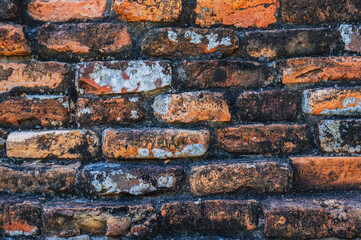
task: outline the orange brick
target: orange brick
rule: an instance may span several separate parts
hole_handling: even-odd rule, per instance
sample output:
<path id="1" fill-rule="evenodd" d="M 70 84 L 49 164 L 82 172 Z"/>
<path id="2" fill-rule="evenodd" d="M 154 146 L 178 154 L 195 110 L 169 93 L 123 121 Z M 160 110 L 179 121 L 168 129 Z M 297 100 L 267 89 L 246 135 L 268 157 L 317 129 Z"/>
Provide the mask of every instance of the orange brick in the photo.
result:
<path id="1" fill-rule="evenodd" d="M 31 53 L 31 49 L 26 39 L 23 31 L 23 27 L 19 25 L 15 25 L 0 23 L 0 56 L 7 56 L 26 55 L 30 55 Z"/>

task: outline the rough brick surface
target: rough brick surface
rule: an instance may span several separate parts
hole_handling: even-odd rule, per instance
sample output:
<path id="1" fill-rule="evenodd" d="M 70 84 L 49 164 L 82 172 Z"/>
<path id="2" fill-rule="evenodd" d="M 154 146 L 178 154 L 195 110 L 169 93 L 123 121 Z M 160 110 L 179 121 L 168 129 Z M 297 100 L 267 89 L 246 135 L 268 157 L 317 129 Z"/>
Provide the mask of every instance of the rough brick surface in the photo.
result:
<path id="1" fill-rule="evenodd" d="M 15 20 L 19 18 L 20 10 L 20 1 L 18 0 L 2 0 L 0 3 L 0 21 L 9 20 Z"/>
<path id="2" fill-rule="evenodd" d="M 160 95 L 156 97 L 153 104 L 153 108 L 155 115 L 165 122 L 170 123 L 184 123 L 207 122 L 229 122 L 231 118 L 228 106 L 223 97 L 223 93 L 214 93 L 207 91 L 201 91 L 197 92 L 189 92 L 178 94 L 174 94 Z"/>
<path id="3" fill-rule="evenodd" d="M 20 25 L 14 25 L 10 24 L 0 23 L 0 56 L 17 56 L 30 55 L 31 53 L 31 49 L 29 44 L 25 37 L 23 30 L 23 27 Z"/>
<path id="4" fill-rule="evenodd" d="M 135 1 L 129 0 L 114 0 L 114 9 L 118 15 L 119 14 L 124 21 L 135 22 L 141 21 L 164 22 L 172 22 L 177 21 L 182 11 L 182 0 L 170 0 L 166 1 L 160 0 L 154 0 L 150 1 L 144 0 L 139 0 Z"/>
<path id="5" fill-rule="evenodd" d="M 77 159 L 95 157 L 98 151 L 99 140 L 95 134 L 95 133 L 89 130 L 48 130 L 50 131 L 32 132 L 34 131 L 22 132 L 14 132 L 10 133 L 6 141 L 7 157 L 26 158 L 59 158 L 64 159 L 73 158 Z"/>
<path id="6" fill-rule="evenodd" d="M 110 62 L 94 62 L 78 64 L 76 82 L 79 94 L 94 94 L 98 95 L 113 94 L 119 94 L 141 92 L 150 92 L 156 90 L 162 89 L 171 85 L 172 75 L 171 65 L 165 61 L 112 61 Z"/>
<path id="7" fill-rule="evenodd" d="M 331 81 L 359 81 L 361 78 L 361 57 L 307 57 L 303 58 L 297 58 L 280 61 L 280 65 L 282 73 L 282 84 L 288 84 L 313 83 Z"/>
<path id="8" fill-rule="evenodd" d="M 254 91 L 244 92 L 238 97 L 237 102 L 238 112 L 241 120 L 246 121 L 267 121 L 272 120 L 276 121 L 285 120 L 294 120 L 297 118 L 298 108 L 298 101 L 300 103 L 301 95 L 296 92 L 293 92 L 285 90 L 280 90 L 276 90 Z"/>
<path id="9" fill-rule="evenodd" d="M 192 157 L 200 157 L 204 155 L 208 149 L 210 138 L 210 134 L 208 130 L 163 129 L 113 129 L 109 129 L 104 132 L 103 147 L 103 154 L 109 158 L 121 158 L 130 159 L 134 158 L 149 159 L 183 158 Z"/>
<path id="10" fill-rule="evenodd" d="M 315 190 L 340 189 L 344 190 L 349 189 L 361 189 L 361 157 L 329 157 L 315 156 L 313 157 L 291 157 L 292 164 L 294 169 L 295 180 L 294 183 L 297 188 L 303 190 Z"/>
<path id="11" fill-rule="evenodd" d="M 2 129 L 0 129 L 0 154 L 2 154 L 4 149 L 5 149 L 6 137 L 7 139 L 8 132 Z"/>
<path id="12" fill-rule="evenodd" d="M 217 135 L 221 148 L 229 152 L 249 154 L 269 154 L 290 153 L 304 151 L 308 144 L 308 141 L 306 129 L 306 125 L 300 125 L 296 124 L 292 125 L 282 124 L 272 124 L 268 125 L 258 124 L 252 125 L 241 125 L 232 127 L 228 127 L 217 130 Z"/>
<path id="13" fill-rule="evenodd" d="M 344 50 L 352 52 L 361 53 L 361 26 L 356 26 L 344 24 L 339 27 L 338 31 L 342 40 L 344 45 Z"/>
<path id="14" fill-rule="evenodd" d="M 278 22 L 275 15 L 280 5 L 278 0 L 258 0 L 254 1 L 250 0 L 234 0 L 236 1 L 228 0 L 221 1 L 213 0 L 198 0 L 195 12 L 197 16 L 196 23 L 204 27 L 208 27 L 218 23 L 226 25 L 232 25 L 236 27 L 243 28 L 255 27 L 262 28 L 267 28 L 269 25 Z"/>
<path id="15" fill-rule="evenodd" d="M 176 28 L 162 28 L 149 31 L 144 38 L 142 44 L 142 50 L 145 54 L 153 56 L 169 56 L 177 54 L 178 55 L 190 56 L 207 54 L 219 52 L 223 55 L 232 55 L 239 47 L 239 43 L 237 35 L 235 31 L 231 29 L 219 28 L 212 29 L 190 28 L 186 29 Z"/>
<path id="16" fill-rule="evenodd" d="M 100 196 L 111 196 L 124 194 L 135 195 L 144 195 L 156 192 L 176 190 L 180 188 L 185 176 L 184 175 L 184 169 L 179 166 L 165 166 L 167 167 L 155 166 L 129 165 L 110 164 L 98 164 L 94 165 L 89 165 L 84 168 L 81 173 L 83 189 Z"/>
<path id="17" fill-rule="evenodd" d="M 278 163 L 274 161 L 256 161 L 229 162 L 217 163 L 195 166 L 191 167 L 190 186 L 192 195 L 197 196 L 225 193 L 239 192 L 246 192 L 251 191 L 260 193 L 271 192 L 286 192 L 290 190 L 292 185 L 292 170 L 289 164 L 285 163 Z"/>
<path id="18" fill-rule="evenodd" d="M 28 14 L 37 20 L 55 22 L 65 22 L 71 20 L 89 20 L 102 17 L 104 12 L 106 8 L 106 0 L 85 0 L 81 1 L 75 0 L 69 0 L 65 1 L 59 0 L 32 0 L 27 7 Z"/>

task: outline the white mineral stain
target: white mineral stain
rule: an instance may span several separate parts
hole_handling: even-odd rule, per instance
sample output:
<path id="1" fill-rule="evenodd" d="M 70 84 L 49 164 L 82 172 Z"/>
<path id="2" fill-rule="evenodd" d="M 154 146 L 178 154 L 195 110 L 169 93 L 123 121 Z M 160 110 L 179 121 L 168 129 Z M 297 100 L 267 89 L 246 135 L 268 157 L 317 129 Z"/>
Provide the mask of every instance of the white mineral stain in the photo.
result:
<path id="1" fill-rule="evenodd" d="M 162 159 L 170 157 L 174 157 L 173 156 L 172 152 L 171 152 L 161 149 L 154 148 L 152 151 L 153 154 L 155 158 L 159 158 Z"/>
<path id="2" fill-rule="evenodd" d="M 153 109 L 155 113 L 162 115 L 166 114 L 169 110 L 169 105 L 171 102 L 171 96 L 169 95 L 160 95 L 156 97 L 153 104 Z"/>
<path id="3" fill-rule="evenodd" d="M 187 30 L 184 34 L 184 35 L 186 39 L 190 39 L 190 42 L 196 44 L 200 44 L 203 37 L 202 35 L 198 34 L 193 31 Z"/>
<path id="4" fill-rule="evenodd" d="M 189 157 L 187 156 L 193 157 L 202 156 L 206 153 L 207 149 L 201 144 L 197 143 L 199 144 L 194 144 L 188 145 L 180 152 L 176 152 L 175 155 L 177 157 Z"/>
<path id="5" fill-rule="evenodd" d="M 352 29 L 352 25 L 345 24 L 341 24 L 343 25 L 340 25 L 339 30 L 340 33 L 346 49 L 349 50 L 350 50 L 348 46 L 351 43 L 352 39 L 352 33 L 353 33 Z"/>
<path id="6" fill-rule="evenodd" d="M 212 33 L 207 35 L 206 36 L 206 37 L 208 40 L 207 50 L 210 50 L 215 48 L 221 45 L 227 46 L 231 45 L 231 39 L 228 37 L 222 38 L 221 41 L 218 41 L 218 34 Z"/>
<path id="7" fill-rule="evenodd" d="M 178 37 L 177 33 L 172 31 L 168 31 L 168 37 L 171 41 L 176 42 L 178 42 L 177 37 Z"/>
<path id="8" fill-rule="evenodd" d="M 145 158 L 149 157 L 149 149 L 141 148 L 139 149 L 138 150 L 139 156 L 143 158 L 144 157 Z"/>
<path id="9" fill-rule="evenodd" d="M 135 110 L 131 110 L 131 118 L 134 119 L 138 119 L 139 117 L 137 113 L 139 113 Z"/>
<path id="10" fill-rule="evenodd" d="M 79 116 L 87 114 L 91 114 L 92 113 L 92 109 L 90 108 L 86 108 L 88 107 L 84 108 L 78 108 L 77 115 Z"/>
<path id="11" fill-rule="evenodd" d="M 169 188 L 173 187 L 173 185 L 175 182 L 175 180 L 173 176 L 162 175 L 158 177 L 157 182 L 157 187 Z"/>
<path id="12" fill-rule="evenodd" d="M 340 121 L 329 120 L 325 120 L 322 124 L 320 124 L 318 128 L 319 130 L 319 137 L 320 143 L 323 148 L 326 152 L 331 152 L 335 151 L 338 152 L 341 150 L 341 146 L 342 140 L 339 129 L 340 127 Z M 332 140 L 327 137 L 330 133 L 332 136 Z"/>

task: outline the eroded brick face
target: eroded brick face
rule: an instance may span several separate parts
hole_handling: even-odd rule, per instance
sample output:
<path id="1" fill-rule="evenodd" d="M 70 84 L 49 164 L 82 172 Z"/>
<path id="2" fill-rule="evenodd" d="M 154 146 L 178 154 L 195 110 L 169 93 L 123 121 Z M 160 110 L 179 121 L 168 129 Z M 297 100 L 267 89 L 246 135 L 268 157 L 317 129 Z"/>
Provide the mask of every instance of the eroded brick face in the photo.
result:
<path id="1" fill-rule="evenodd" d="M 29 44 L 25 37 L 23 30 L 23 27 L 20 25 L 16 25 L 10 24 L 0 23 L 0 56 L 19 56 L 30 55 L 31 53 L 31 49 Z"/>
<path id="2" fill-rule="evenodd" d="M 352 52 L 361 53 L 361 26 L 343 24 L 339 26 L 338 32 L 344 45 L 344 50 Z"/>

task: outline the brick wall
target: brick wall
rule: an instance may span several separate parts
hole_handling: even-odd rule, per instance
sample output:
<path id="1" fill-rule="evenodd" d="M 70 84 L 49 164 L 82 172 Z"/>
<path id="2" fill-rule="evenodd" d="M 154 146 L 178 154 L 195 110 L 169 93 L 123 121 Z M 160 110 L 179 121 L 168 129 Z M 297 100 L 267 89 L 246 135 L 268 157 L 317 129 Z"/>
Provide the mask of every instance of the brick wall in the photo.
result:
<path id="1" fill-rule="evenodd" d="M 25 238 L 55 240 L 126 239 L 146 238 L 163 239 L 265 239 L 358 238 L 361 234 L 361 139 L 361 0 L 77 0 L 0 0 L 0 238 L 19 239 Z"/>

